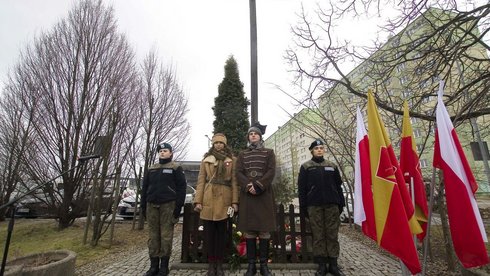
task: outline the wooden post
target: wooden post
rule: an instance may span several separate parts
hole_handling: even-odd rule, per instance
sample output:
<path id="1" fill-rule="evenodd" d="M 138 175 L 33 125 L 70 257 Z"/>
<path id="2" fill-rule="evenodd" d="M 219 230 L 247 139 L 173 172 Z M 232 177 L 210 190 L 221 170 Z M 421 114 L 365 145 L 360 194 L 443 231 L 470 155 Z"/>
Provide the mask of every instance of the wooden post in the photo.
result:
<path id="1" fill-rule="evenodd" d="M 279 207 L 279 211 L 277 215 L 278 223 L 279 223 L 278 240 L 278 244 L 280 248 L 280 250 L 278 258 L 280 262 L 285 262 L 286 260 L 286 251 L 285 230 L 285 226 L 284 209 L 284 205 L 280 203 Z"/>
<path id="2" fill-rule="evenodd" d="M 115 199 L 113 202 L 112 211 L 112 215 L 110 224 L 109 243 L 109 248 L 111 247 L 113 238 L 115 222 L 116 213 L 118 204 L 118 200 L 120 195 L 120 181 L 121 169 L 121 165 L 119 165 L 116 170 L 115 193 Z"/>
<path id="3" fill-rule="evenodd" d="M 86 221 L 85 225 L 83 238 L 82 243 L 85 244 L 87 243 L 88 233 L 92 220 L 92 207 L 94 203 L 95 199 L 95 193 L 98 180 L 97 182 L 97 178 L 96 176 L 94 181 L 94 175 L 97 176 L 99 171 L 94 169 L 92 172 L 92 188 L 89 202 L 87 212 Z"/>
<path id="4" fill-rule="evenodd" d="M 139 201 L 139 197 L 141 193 L 141 187 L 142 171 L 142 167 L 139 168 L 138 178 L 136 179 L 137 183 L 136 187 L 135 204 L 132 223 L 132 230 L 134 230 L 135 229 L 136 217 L 137 212 L 139 212 L 138 223 L 139 221 L 138 229 L 141 230 L 144 228 L 144 215 L 140 207 L 138 207 Z"/>
<path id="5" fill-rule="evenodd" d="M 144 219 L 145 214 L 140 210 L 140 215 L 138 219 L 138 230 L 143 230 L 144 228 L 145 217 Z M 140 167 L 139 179 L 138 180 L 137 197 L 139 192 L 140 195 L 142 192 L 142 179 L 145 177 L 141 175 L 141 172 L 142 168 Z M 137 208 L 137 206 L 134 207 Z"/>
<path id="6" fill-rule="evenodd" d="M 289 208 L 289 215 L 290 229 L 289 233 L 291 237 L 290 243 L 291 245 L 291 262 L 296 263 L 298 262 L 298 253 L 296 250 L 296 242 L 297 236 L 295 224 L 295 220 L 294 205 L 290 203 Z"/>

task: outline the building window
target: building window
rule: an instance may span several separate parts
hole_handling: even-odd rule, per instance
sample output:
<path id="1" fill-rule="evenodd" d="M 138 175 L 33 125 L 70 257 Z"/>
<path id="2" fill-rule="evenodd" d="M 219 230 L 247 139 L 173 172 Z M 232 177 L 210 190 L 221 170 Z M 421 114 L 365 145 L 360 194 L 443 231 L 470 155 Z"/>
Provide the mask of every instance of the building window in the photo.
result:
<path id="1" fill-rule="evenodd" d="M 402 76 L 400 79 L 400 84 L 403 85 L 407 83 L 408 81 L 408 77 L 406 76 Z"/>
<path id="2" fill-rule="evenodd" d="M 422 133 L 421 133 L 420 129 L 414 129 L 413 132 L 414 137 L 416 138 L 421 137 Z"/>
<path id="3" fill-rule="evenodd" d="M 412 28 L 410 29 L 406 32 L 408 36 L 412 36 L 414 34 L 415 30 Z"/>
<path id="4" fill-rule="evenodd" d="M 417 152 L 420 153 L 423 149 L 423 145 L 417 144 Z"/>
<path id="5" fill-rule="evenodd" d="M 411 117 L 410 120 L 412 124 L 414 124 L 418 122 L 418 118 L 414 117 Z"/>
<path id="6" fill-rule="evenodd" d="M 400 37 L 394 37 L 392 40 L 391 44 L 393 47 L 397 47 L 398 46 L 400 41 Z"/>
<path id="7" fill-rule="evenodd" d="M 427 96 L 423 98 L 422 99 L 422 103 L 429 103 L 432 99 L 432 97 L 431 96 Z"/>
<path id="8" fill-rule="evenodd" d="M 426 159 L 421 159 L 420 162 L 420 166 L 421 168 L 425 168 L 429 165 L 426 164 L 428 163 Z"/>
<path id="9" fill-rule="evenodd" d="M 402 95 L 404 98 L 408 98 L 410 95 L 410 94 L 409 90 L 404 90 L 403 92 L 402 90 Z"/>
<path id="10" fill-rule="evenodd" d="M 404 63 L 402 63 L 398 65 L 397 68 L 397 72 L 400 73 L 406 68 L 406 64 Z"/>

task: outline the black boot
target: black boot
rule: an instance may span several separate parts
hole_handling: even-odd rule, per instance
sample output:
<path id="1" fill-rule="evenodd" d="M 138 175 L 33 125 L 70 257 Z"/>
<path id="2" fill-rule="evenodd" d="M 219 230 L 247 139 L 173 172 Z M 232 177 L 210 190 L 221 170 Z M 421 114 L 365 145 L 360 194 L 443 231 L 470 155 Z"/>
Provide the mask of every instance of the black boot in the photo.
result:
<path id="1" fill-rule="evenodd" d="M 268 267 L 269 249 L 269 239 L 260 239 L 259 242 L 259 248 L 260 270 L 260 274 L 263 276 L 272 276 L 272 274 L 269 269 Z"/>
<path id="2" fill-rule="evenodd" d="M 216 262 L 216 276 L 222 276 L 226 275 L 224 274 L 223 265 L 222 267 L 223 263 L 223 260 L 221 259 L 217 259 Z"/>
<path id="3" fill-rule="evenodd" d="M 328 272 L 335 276 L 341 276 L 341 274 L 338 266 L 337 259 L 336 257 L 329 257 L 328 260 L 329 265 L 328 270 Z"/>
<path id="4" fill-rule="evenodd" d="M 168 276 L 169 274 L 169 257 L 162 257 L 160 260 L 160 268 L 158 274 L 155 275 L 157 276 Z"/>
<path id="5" fill-rule="evenodd" d="M 246 241 L 246 247 L 247 253 L 248 265 L 246 273 L 243 275 L 248 276 L 253 276 L 255 275 L 257 271 L 256 266 L 256 240 L 255 238 L 251 239 L 247 238 Z"/>
<path id="6" fill-rule="evenodd" d="M 146 276 L 155 276 L 159 271 L 159 257 L 150 257 L 150 269 L 143 275 Z"/>
<path id="7" fill-rule="evenodd" d="M 314 262 L 318 264 L 318 268 L 315 274 L 315 276 L 326 276 L 327 272 L 327 267 L 326 265 L 327 259 L 326 257 L 316 256 L 314 258 Z"/>
<path id="8" fill-rule="evenodd" d="M 318 268 L 316 272 L 315 271 L 315 276 L 326 276 L 327 272 L 327 268 L 326 263 L 319 263 L 318 266 Z"/>
<path id="9" fill-rule="evenodd" d="M 208 270 L 206 275 L 209 276 L 216 276 L 216 262 L 213 260 L 208 260 Z"/>

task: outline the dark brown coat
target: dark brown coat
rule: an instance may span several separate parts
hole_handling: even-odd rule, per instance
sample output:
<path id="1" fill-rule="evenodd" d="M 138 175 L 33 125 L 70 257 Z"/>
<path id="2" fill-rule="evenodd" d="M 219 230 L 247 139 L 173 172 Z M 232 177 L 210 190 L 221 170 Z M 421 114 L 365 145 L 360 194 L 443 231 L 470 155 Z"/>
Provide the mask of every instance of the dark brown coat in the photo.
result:
<path id="1" fill-rule="evenodd" d="M 274 178 L 276 166 L 274 151 L 271 149 L 261 148 L 263 149 L 248 149 L 241 152 L 237 158 L 236 173 L 238 183 L 240 191 L 240 197 L 239 216 L 238 229 L 243 232 L 257 231 L 262 232 L 268 232 L 276 230 L 275 204 L 272 183 Z M 247 184 L 252 183 L 262 191 L 256 195 L 248 193 Z"/>

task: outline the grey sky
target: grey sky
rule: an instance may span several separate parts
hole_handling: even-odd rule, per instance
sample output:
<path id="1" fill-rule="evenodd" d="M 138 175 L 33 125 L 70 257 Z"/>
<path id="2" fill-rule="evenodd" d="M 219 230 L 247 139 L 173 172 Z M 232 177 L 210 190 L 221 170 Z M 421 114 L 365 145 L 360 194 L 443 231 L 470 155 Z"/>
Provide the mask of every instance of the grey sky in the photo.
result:
<path id="1" fill-rule="evenodd" d="M 233 54 L 238 62 L 241 79 L 244 84 L 246 96 L 250 98 L 249 0 L 215 0 L 211 1 L 189 0 L 169 1 L 165 0 L 143 1 L 103 1 L 114 6 L 120 32 L 125 32 L 136 52 L 139 61 L 154 46 L 164 62 L 173 65 L 189 99 L 190 107 L 188 119 L 192 127 L 190 148 L 187 160 L 200 160 L 208 145 L 205 134 L 211 135 L 213 116 L 211 108 L 217 95 L 217 88 L 224 75 L 224 64 L 228 56 Z M 292 110 L 289 99 L 269 83 L 279 84 L 286 89 L 289 85 L 286 65 L 282 58 L 291 38 L 290 25 L 297 21 L 295 14 L 301 8 L 301 0 L 268 0 L 257 2 L 258 33 L 259 101 L 258 117 L 261 122 L 268 125 L 267 134 L 271 133 L 288 120 L 288 116 L 279 106 Z M 8 70 L 16 63 L 20 49 L 24 47 L 43 31 L 48 31 L 59 19 L 66 17 L 74 1 L 58 0 L 1 0 L 0 8 L 0 89 L 6 80 Z"/>

